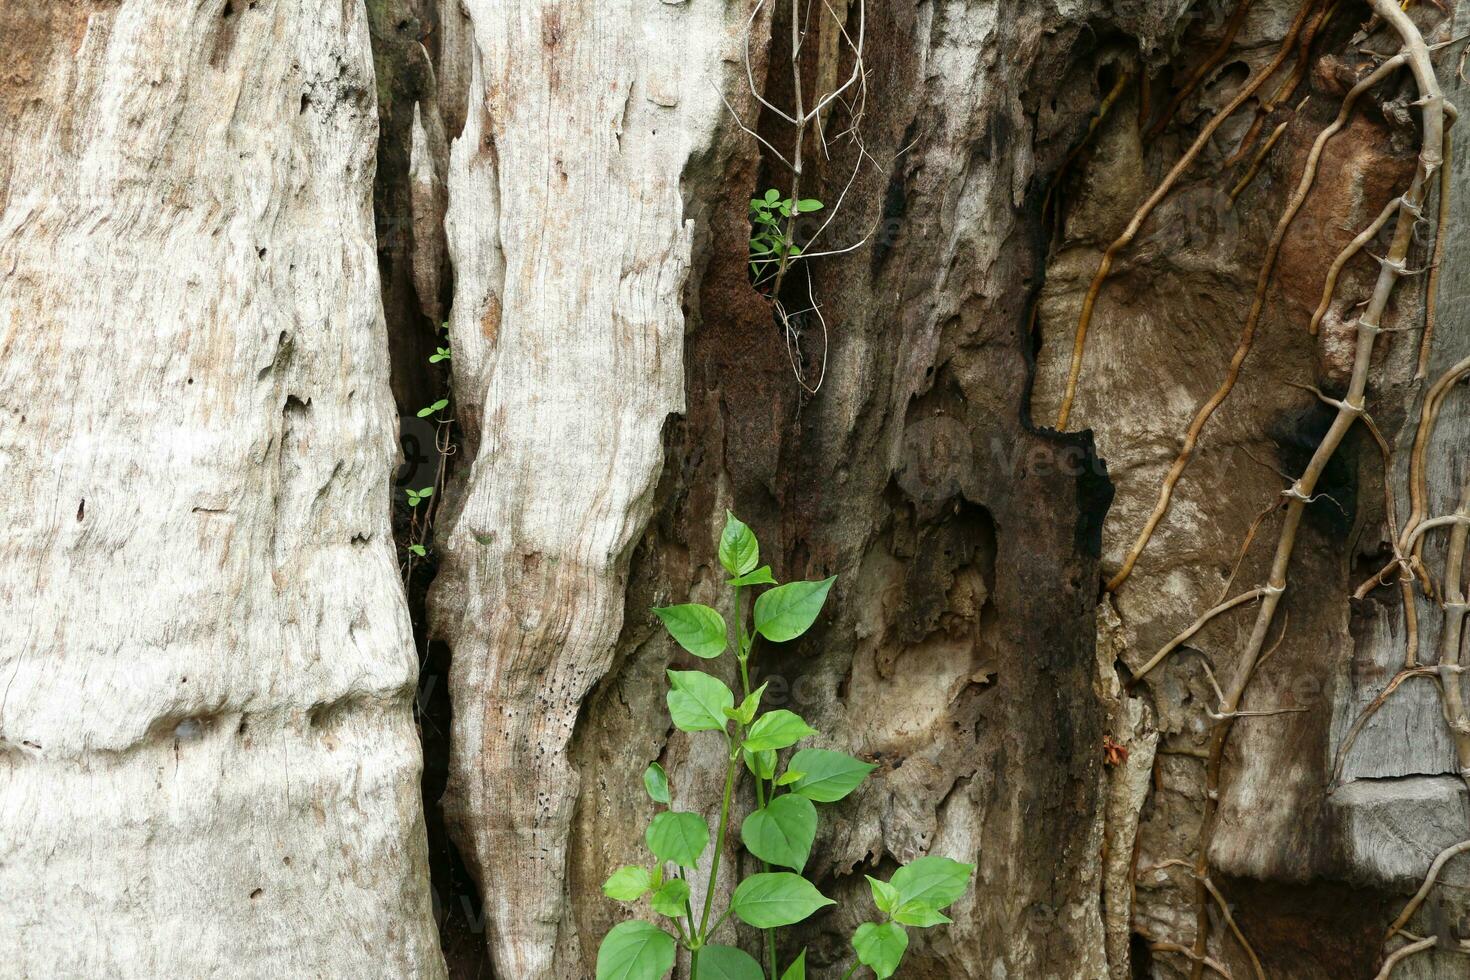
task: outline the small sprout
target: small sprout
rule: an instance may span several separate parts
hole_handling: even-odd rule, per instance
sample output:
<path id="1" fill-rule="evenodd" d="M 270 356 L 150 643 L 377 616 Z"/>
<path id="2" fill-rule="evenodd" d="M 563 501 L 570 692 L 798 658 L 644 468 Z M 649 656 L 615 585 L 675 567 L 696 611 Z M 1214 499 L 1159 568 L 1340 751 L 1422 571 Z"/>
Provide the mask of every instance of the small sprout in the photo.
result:
<path id="1" fill-rule="evenodd" d="M 428 417 L 442 410 L 448 406 L 448 399 L 440 399 L 432 404 L 418 411 L 417 415 L 421 418 Z"/>
<path id="2" fill-rule="evenodd" d="M 435 354 L 431 355 L 428 359 L 430 363 L 438 363 L 442 361 L 451 360 L 451 350 L 447 347 L 438 347 Z"/>
<path id="3" fill-rule="evenodd" d="M 411 544 L 408 549 L 411 553 L 419 557 L 426 557 L 427 553 L 425 546 L 420 544 Z"/>
<path id="4" fill-rule="evenodd" d="M 420 490 L 406 489 L 405 492 L 407 496 L 410 508 L 416 508 L 422 501 L 427 499 L 432 496 L 434 489 L 433 485 Z"/>
<path id="5" fill-rule="evenodd" d="M 824 206 L 820 200 L 809 198 L 796 201 L 781 196 L 779 190 L 773 188 L 766 191 L 764 196 L 750 199 L 749 208 L 754 231 L 749 241 L 750 275 L 757 286 L 777 274 L 784 264 L 802 255 L 801 249 L 794 241 L 795 228 L 792 219 L 797 215 L 821 210 Z"/>

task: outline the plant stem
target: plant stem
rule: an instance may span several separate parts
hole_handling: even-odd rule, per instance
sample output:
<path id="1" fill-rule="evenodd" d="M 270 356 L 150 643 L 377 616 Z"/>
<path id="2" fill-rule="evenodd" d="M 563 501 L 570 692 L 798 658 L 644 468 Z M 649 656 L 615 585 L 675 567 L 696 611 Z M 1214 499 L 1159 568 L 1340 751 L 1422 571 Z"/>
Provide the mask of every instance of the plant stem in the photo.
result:
<path id="1" fill-rule="evenodd" d="M 748 658 L 754 642 L 753 637 L 749 648 L 745 647 L 743 627 L 743 589 L 737 586 L 735 590 L 735 604 L 734 617 L 738 660 L 743 692 L 742 697 L 748 697 L 752 691 L 748 667 Z M 770 974 L 774 979 L 778 975 L 775 935 L 773 929 L 765 929 L 763 933 Z M 762 778 L 758 773 L 754 773 L 755 790 L 758 807 L 763 809 L 765 805 L 765 795 Z M 768 873 L 770 869 L 768 862 L 762 861 L 762 871 Z"/>
<path id="2" fill-rule="evenodd" d="M 718 879 L 718 875 L 724 843 L 727 834 L 730 805 L 740 757 L 740 752 L 732 739 L 722 800 L 720 818 L 716 838 L 705 902 L 701 919 L 698 940 L 702 945 L 707 936 L 706 928 L 708 924 Z"/>

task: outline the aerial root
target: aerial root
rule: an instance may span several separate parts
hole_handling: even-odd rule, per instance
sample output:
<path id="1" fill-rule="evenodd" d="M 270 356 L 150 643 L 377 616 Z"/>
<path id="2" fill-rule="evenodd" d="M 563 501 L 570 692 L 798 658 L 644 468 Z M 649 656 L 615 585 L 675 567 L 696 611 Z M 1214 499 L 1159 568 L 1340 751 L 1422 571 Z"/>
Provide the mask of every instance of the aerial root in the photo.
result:
<path id="1" fill-rule="evenodd" d="M 1088 327 L 1101 289 L 1117 257 L 1136 237 L 1143 224 L 1162 200 L 1166 197 L 1211 139 L 1218 128 L 1281 67 L 1314 4 L 1314 0 L 1305 0 L 1275 57 L 1241 88 L 1225 107 L 1209 121 L 1189 148 L 1135 213 L 1123 232 L 1105 251 L 1084 298 L 1074 338 L 1074 344 L 1065 392 L 1059 409 L 1055 426 L 1059 430 L 1065 429 L 1075 396 Z"/>
<path id="2" fill-rule="evenodd" d="M 1345 125 L 1358 98 L 1364 93 L 1407 62 L 1407 55 L 1400 54 L 1386 61 L 1356 84 L 1346 95 L 1334 121 L 1319 133 L 1310 151 L 1297 187 L 1276 225 L 1258 275 L 1252 303 L 1236 349 L 1222 383 L 1196 414 L 1187 431 L 1179 454 L 1166 476 L 1155 507 L 1119 569 L 1106 585 L 1107 591 L 1116 591 L 1127 579 L 1171 505 L 1173 492 L 1193 456 L 1201 433 L 1213 414 L 1228 397 L 1237 383 L 1243 364 L 1251 350 L 1278 255 L 1290 226 L 1303 205 L 1314 183 L 1325 146 Z"/>

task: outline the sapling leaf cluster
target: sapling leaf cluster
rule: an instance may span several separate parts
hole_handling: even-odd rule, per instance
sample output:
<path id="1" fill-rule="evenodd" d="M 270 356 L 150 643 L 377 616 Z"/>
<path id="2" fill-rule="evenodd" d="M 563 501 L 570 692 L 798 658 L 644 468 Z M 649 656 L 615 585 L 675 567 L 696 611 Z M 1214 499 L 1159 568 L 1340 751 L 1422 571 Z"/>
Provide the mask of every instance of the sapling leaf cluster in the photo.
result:
<path id="1" fill-rule="evenodd" d="M 758 286 L 774 281 L 792 260 L 802 256 L 801 248 L 796 242 L 796 220 L 800 214 L 820 211 L 824 206 L 820 200 L 812 198 L 794 200 L 789 197 L 782 197 L 779 189 L 771 188 L 763 196 L 750 199 L 749 209 L 752 226 L 752 236 L 749 243 L 749 255 L 750 271 L 753 283 Z"/>
<path id="2" fill-rule="evenodd" d="M 781 969 L 775 931 L 801 922 L 835 902 L 802 874 L 816 840 L 820 806 L 840 802 L 856 790 L 876 766 L 837 750 L 794 747 L 817 733 L 798 713 L 784 708 L 760 710 L 766 685 L 751 688 L 749 662 L 757 640 L 784 643 L 806 634 L 820 614 L 836 578 L 780 584 L 760 558 L 758 541 L 749 527 L 728 512 L 717 550 L 732 594 L 733 625 L 716 609 L 694 602 L 653 609 L 675 642 L 694 657 L 713 663 L 733 650 L 742 689 L 738 695 L 722 679 L 702 670 L 668 670 L 666 700 L 672 724 L 683 732 L 723 738 L 724 779 L 714 834 L 703 813 L 675 808 L 667 771 L 655 761 L 643 772 L 643 786 L 658 809 L 643 837 L 652 862 L 615 869 L 603 885 L 604 895 L 623 903 L 644 902 L 663 924 L 637 919 L 619 923 L 604 936 L 597 957 L 596 980 L 661 980 L 673 967 L 680 947 L 688 951 L 692 980 L 806 980 L 809 966 L 803 949 Z M 855 930 L 851 942 L 854 959 L 840 976 L 846 980 L 864 967 L 881 980 L 895 974 L 909 944 L 908 928 L 928 928 L 951 921 L 942 912 L 967 891 L 974 866 L 944 857 L 928 855 L 899 868 L 887 882 L 868 877 L 878 915 Z M 716 915 L 722 856 L 733 833 L 762 868 L 736 883 L 726 908 Z M 760 956 L 711 940 L 730 916 L 764 933 Z M 749 777 L 757 807 L 738 821 L 732 809 L 736 788 Z M 702 896 L 695 896 L 689 880 L 708 854 L 708 881 Z M 743 623 L 747 606 L 751 614 L 750 630 Z"/>

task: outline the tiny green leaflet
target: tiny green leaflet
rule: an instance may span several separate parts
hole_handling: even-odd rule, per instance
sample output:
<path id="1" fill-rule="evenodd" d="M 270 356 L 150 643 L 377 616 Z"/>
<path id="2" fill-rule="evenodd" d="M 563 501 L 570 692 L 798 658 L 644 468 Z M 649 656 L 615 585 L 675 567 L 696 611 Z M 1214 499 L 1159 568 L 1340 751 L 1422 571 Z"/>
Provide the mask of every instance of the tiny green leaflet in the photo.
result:
<path id="1" fill-rule="evenodd" d="M 886 980 L 894 974 L 907 948 L 908 938 L 903 927 L 892 923 L 879 924 L 868 922 L 859 926 L 852 939 L 852 944 L 858 956 L 859 961 L 873 970 L 878 980 Z"/>
<path id="2" fill-rule="evenodd" d="M 694 813 L 666 811 L 654 816 L 645 834 L 646 843 L 655 857 L 662 862 L 670 862 L 683 867 L 694 867 L 709 842 L 709 831 L 704 817 Z"/>
<path id="3" fill-rule="evenodd" d="M 667 674 L 673 688 L 665 695 L 673 723 L 682 731 L 693 732 L 725 729 L 727 722 L 724 710 L 734 706 L 734 695 L 722 681 L 700 671 L 682 671 L 668 670 Z"/>

